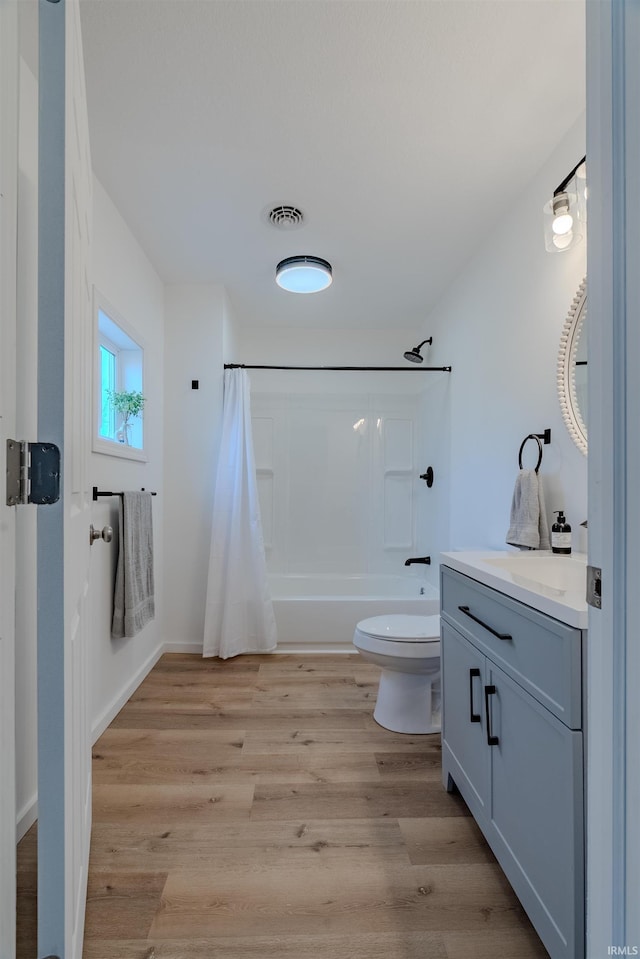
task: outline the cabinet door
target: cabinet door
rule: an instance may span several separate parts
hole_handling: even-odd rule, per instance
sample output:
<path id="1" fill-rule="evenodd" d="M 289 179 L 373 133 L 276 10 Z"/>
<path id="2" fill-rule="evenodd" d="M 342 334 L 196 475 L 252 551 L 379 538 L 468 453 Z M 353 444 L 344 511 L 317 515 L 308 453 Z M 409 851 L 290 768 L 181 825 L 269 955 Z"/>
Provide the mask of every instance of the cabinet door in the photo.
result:
<path id="1" fill-rule="evenodd" d="M 488 749 L 491 761 L 491 846 L 552 958 L 574 959 L 584 955 L 584 929 L 582 733 L 569 729 L 501 670 L 487 660 L 487 688 L 491 691 L 488 700 L 491 732 L 499 742 Z"/>
<path id="2" fill-rule="evenodd" d="M 448 779 L 450 775 L 476 818 L 486 821 L 488 816 L 490 757 L 486 742 L 486 728 L 483 703 L 483 693 L 485 682 L 485 657 L 453 628 L 443 622 L 441 651 L 442 661 L 443 728 L 442 733 L 443 759 L 443 777 L 445 786 L 449 787 Z"/>

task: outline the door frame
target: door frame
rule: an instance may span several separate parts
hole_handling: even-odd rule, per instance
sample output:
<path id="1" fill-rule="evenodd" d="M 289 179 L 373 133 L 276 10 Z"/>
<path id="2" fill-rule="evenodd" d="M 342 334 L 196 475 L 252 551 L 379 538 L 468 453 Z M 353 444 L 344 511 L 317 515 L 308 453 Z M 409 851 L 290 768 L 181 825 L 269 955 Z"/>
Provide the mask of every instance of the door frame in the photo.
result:
<path id="1" fill-rule="evenodd" d="M 636 0 L 592 0 L 586 3 L 587 45 L 587 147 L 589 186 L 589 237 L 588 260 L 589 310 L 589 563 L 602 569 L 602 609 L 590 608 L 588 656 L 587 853 L 587 956 L 606 956 L 611 946 L 640 950 L 640 916 L 636 907 L 640 880 L 640 828 L 636 811 L 640 789 L 640 762 L 636 747 L 640 721 L 640 650 L 637 599 L 640 576 L 640 503 L 637 496 L 637 478 L 640 473 L 640 436 L 637 429 L 640 389 L 640 273 L 637 266 L 640 256 L 640 119 L 637 113 L 637 91 L 640 87 L 640 3 Z"/>
<path id="2" fill-rule="evenodd" d="M 55 504 L 38 508 L 37 546 L 38 644 L 37 667 L 38 709 L 38 953 L 63 957 L 68 933 L 65 920 L 66 880 L 59 880 L 61 864 L 63 874 L 68 840 L 65 811 L 69 798 L 66 794 L 66 772 L 64 600 L 64 496 Z M 64 409 L 62 384 L 64 380 L 64 334 L 65 194 L 64 165 L 65 83 L 65 0 L 56 5 L 40 0 L 39 10 L 38 307 L 38 440 L 57 444 L 64 464 Z"/>
<path id="3" fill-rule="evenodd" d="M 15 376 L 16 343 L 18 146 L 18 21 L 16 0 L 0 0 L 0 345 L 0 477 L 5 475 L 6 438 L 15 438 L 16 381 Z M 0 754 L 2 766 L 0 781 L 0 955 L 14 956 L 16 940 L 16 796 L 15 773 L 15 509 L 5 505 L 5 482 L 0 489 Z"/>

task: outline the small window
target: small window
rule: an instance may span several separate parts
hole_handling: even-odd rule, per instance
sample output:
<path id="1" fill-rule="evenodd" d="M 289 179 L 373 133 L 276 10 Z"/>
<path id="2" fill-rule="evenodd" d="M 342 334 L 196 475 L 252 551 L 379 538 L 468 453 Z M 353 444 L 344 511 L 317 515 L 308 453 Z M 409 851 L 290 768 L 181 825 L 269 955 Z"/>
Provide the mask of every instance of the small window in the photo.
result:
<path id="1" fill-rule="evenodd" d="M 100 399 L 101 417 L 99 435 L 105 439 L 116 440 L 116 418 L 115 411 L 110 402 L 111 393 L 117 390 L 117 365 L 118 349 L 112 344 L 101 341 L 99 345 L 101 380 Z"/>
<path id="2" fill-rule="evenodd" d="M 135 396 L 144 394 L 143 384 L 144 352 L 138 337 L 122 317 L 95 290 L 96 362 L 95 409 L 93 447 L 95 451 L 132 459 L 144 460 L 144 425 L 142 412 L 124 412 L 118 409 L 117 394 L 133 394 L 131 406 L 136 407 Z"/>

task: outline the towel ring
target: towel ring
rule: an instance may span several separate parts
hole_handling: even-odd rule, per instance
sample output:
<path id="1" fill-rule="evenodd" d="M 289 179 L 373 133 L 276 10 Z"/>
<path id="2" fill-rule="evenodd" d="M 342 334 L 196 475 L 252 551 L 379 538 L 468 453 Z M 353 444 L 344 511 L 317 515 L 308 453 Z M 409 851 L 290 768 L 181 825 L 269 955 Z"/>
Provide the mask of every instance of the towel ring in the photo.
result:
<path id="1" fill-rule="evenodd" d="M 523 441 L 520 447 L 518 456 L 519 468 L 523 470 L 522 459 L 522 455 L 525 445 L 528 440 L 535 440 L 538 446 L 538 461 L 534 471 L 537 473 L 541 464 L 543 455 L 542 444 L 539 437 L 534 434 L 528 434 Z"/>

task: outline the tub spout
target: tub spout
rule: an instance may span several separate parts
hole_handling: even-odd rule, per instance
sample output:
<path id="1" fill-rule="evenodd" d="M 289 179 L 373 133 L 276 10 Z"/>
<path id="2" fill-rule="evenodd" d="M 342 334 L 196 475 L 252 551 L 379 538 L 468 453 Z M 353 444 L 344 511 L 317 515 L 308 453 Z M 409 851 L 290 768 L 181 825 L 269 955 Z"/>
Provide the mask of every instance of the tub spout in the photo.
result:
<path id="1" fill-rule="evenodd" d="M 405 566 L 409 566 L 413 564 L 420 564 L 431 565 L 431 556 L 426 556 L 424 557 L 410 558 L 405 561 Z"/>

